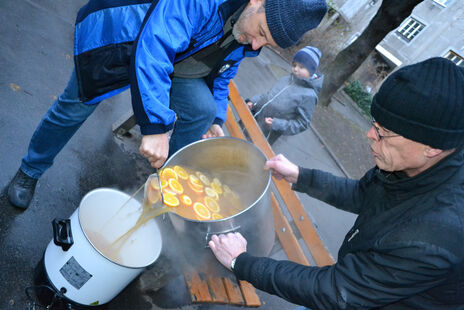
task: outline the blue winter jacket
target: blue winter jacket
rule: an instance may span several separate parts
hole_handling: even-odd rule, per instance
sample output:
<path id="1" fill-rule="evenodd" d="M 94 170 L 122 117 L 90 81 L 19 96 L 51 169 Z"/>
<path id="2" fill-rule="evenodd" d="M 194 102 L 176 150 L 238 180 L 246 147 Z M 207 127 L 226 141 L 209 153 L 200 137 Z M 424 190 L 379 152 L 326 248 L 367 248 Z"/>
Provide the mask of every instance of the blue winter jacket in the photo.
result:
<path id="1" fill-rule="evenodd" d="M 159 0 L 152 1 L 142 0 L 90 0 L 78 13 L 75 28 L 74 56 L 76 73 L 78 79 L 80 100 L 88 104 L 93 104 L 117 94 L 131 86 L 132 102 L 135 116 L 143 134 L 152 134 L 163 133 L 172 129 L 176 114 L 169 108 L 171 81 L 170 75 L 173 71 L 173 65 L 218 41 L 224 34 L 224 25 L 228 18 L 245 4 L 248 0 Z M 216 65 L 209 77 L 210 87 L 217 104 L 217 114 L 215 123 L 221 124 L 225 121 L 228 98 L 228 86 L 230 79 L 234 77 L 241 61 L 244 57 L 257 56 L 260 51 L 253 51 L 250 45 L 235 44 L 232 49 L 225 50 L 221 62 Z"/>

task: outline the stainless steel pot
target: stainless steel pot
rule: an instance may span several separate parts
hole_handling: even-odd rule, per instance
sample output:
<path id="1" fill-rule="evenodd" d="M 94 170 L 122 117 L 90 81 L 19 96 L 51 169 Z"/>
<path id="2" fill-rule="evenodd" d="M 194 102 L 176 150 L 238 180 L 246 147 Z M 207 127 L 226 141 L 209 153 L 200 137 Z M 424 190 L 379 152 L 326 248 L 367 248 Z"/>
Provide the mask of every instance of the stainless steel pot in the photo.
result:
<path id="1" fill-rule="evenodd" d="M 248 241 L 248 252 L 253 255 L 262 256 L 267 256 L 272 248 L 275 236 L 269 187 L 271 178 L 269 170 L 264 170 L 264 166 L 267 159 L 263 152 L 254 145 L 244 140 L 228 137 L 201 140 L 191 144 L 179 150 L 166 162 L 165 166 L 179 165 L 191 168 L 218 177 L 231 187 L 239 195 L 241 200 L 246 207 L 243 211 L 230 217 L 218 220 L 208 221 L 200 221 L 183 218 L 176 214 L 170 212 L 169 217 L 178 236 L 179 244 L 188 262 L 195 268 L 201 271 L 215 274 L 222 273 L 225 269 L 217 262 L 208 246 L 208 242 L 213 234 L 219 234 L 231 232 L 240 232 Z"/>

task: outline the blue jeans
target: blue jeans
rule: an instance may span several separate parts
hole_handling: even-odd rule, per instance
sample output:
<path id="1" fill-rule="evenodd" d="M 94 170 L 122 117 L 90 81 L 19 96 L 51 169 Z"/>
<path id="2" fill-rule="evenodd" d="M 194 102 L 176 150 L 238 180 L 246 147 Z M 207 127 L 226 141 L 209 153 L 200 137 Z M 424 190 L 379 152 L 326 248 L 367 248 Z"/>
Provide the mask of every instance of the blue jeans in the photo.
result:
<path id="1" fill-rule="evenodd" d="M 200 140 L 202 135 L 205 134 L 212 124 L 216 116 L 217 108 L 215 100 L 211 92 L 203 78 L 193 79 L 173 78 L 172 80 L 170 108 L 176 113 L 177 117 L 174 127 L 173 133 L 170 139 L 170 147 L 169 154 L 171 155 L 181 148 L 193 142 Z"/>
<path id="2" fill-rule="evenodd" d="M 48 110 L 37 127 L 31 139 L 27 153 L 22 160 L 21 170 L 30 177 L 38 179 L 46 170 L 52 166 L 54 159 L 83 123 L 97 107 L 98 103 L 90 105 L 80 101 L 78 97 L 78 85 L 74 70 L 64 91 Z M 201 135 L 209 129 L 216 115 L 216 104 L 212 94 L 203 79 L 182 79 L 174 78 L 172 82 L 170 108 L 176 112 L 177 116 L 170 142 L 170 154 L 190 143 L 201 139 Z"/>

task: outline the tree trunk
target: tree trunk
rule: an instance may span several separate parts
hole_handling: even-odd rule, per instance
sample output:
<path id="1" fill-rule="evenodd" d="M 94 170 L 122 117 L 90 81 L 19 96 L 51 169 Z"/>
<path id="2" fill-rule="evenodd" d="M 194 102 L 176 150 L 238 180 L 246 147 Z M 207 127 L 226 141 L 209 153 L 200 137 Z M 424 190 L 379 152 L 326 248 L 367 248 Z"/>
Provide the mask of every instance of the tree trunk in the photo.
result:
<path id="1" fill-rule="evenodd" d="M 327 68 L 324 72 L 325 76 L 323 88 L 320 97 L 320 102 L 325 106 L 329 105 L 332 97 L 339 88 L 356 70 L 364 61 L 374 49 L 377 45 L 389 32 L 398 27 L 405 18 L 409 16 L 416 5 L 423 0 L 383 0 L 383 1 L 378 11 L 367 27 L 359 37 L 350 45 L 339 53 L 337 55 L 335 59 Z"/>

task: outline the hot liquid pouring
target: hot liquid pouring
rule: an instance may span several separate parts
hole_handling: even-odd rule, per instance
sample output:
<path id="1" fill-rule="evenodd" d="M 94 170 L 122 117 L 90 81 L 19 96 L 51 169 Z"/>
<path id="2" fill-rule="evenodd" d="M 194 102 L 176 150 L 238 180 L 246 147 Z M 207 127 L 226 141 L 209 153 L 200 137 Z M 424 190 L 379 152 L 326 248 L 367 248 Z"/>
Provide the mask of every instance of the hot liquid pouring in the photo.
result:
<path id="1" fill-rule="evenodd" d="M 93 245 L 105 256 L 118 263 L 123 263 L 125 255 L 131 255 L 126 250 L 135 239 L 137 230 L 151 219 L 168 212 L 174 212 L 187 219 L 203 221 L 218 220 L 232 216 L 244 210 L 244 204 L 236 193 L 243 193 L 246 187 L 246 180 L 242 178 L 243 182 L 231 184 L 225 184 L 223 180 L 228 180 L 229 175 L 239 173 L 235 171 L 224 171 L 214 175 L 180 166 L 173 166 L 162 169 L 159 176 L 151 175 L 145 184 L 145 191 L 143 204 L 139 209 L 127 212 L 126 207 L 127 203 L 123 204 L 118 210 L 102 227 L 101 231 L 86 231 L 87 236 Z M 105 232 L 117 223 L 120 216 L 132 218 L 137 217 L 134 224 L 123 233 L 116 237 L 112 234 L 110 239 Z M 130 199 L 134 198 L 140 188 Z M 236 176 L 233 180 L 241 180 Z M 162 190 L 162 198 L 161 200 L 160 186 Z"/>

